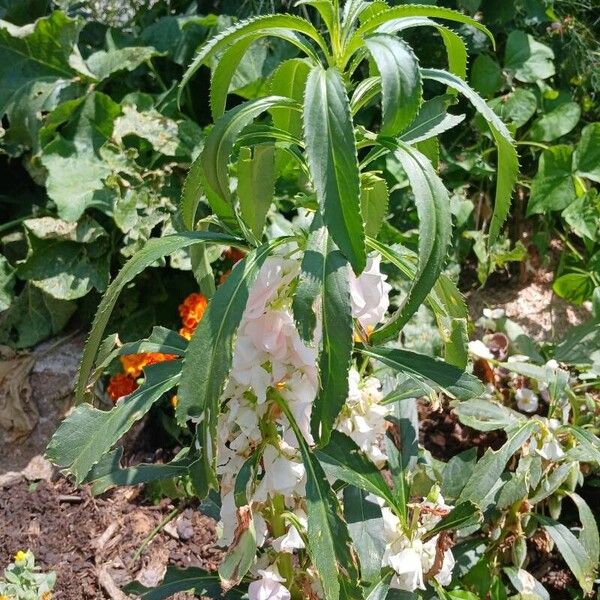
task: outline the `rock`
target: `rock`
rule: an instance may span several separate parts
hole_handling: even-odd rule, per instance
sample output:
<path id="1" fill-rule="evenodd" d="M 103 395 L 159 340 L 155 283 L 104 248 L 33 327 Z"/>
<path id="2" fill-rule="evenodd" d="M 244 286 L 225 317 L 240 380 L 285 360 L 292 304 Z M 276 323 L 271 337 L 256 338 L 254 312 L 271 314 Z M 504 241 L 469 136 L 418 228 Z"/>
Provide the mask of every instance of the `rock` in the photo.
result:
<path id="1" fill-rule="evenodd" d="M 39 480 L 52 481 L 54 474 L 54 466 L 41 455 L 36 455 L 31 459 L 27 465 L 22 471 L 22 475 L 29 481 L 41 481 Z"/>
<path id="2" fill-rule="evenodd" d="M 13 471 L 9 471 L 0 475 L 0 488 L 7 488 L 11 487 L 16 484 L 21 482 L 24 476 L 19 472 Z"/>

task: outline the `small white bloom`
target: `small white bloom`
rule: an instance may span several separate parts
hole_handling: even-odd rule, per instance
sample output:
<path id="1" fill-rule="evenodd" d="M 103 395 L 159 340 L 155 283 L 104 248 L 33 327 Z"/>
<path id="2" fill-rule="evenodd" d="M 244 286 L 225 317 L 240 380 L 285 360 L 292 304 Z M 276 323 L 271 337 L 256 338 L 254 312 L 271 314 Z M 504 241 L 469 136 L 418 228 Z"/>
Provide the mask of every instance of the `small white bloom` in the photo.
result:
<path id="1" fill-rule="evenodd" d="M 290 600 L 291 595 L 288 589 L 282 584 L 285 580 L 280 576 L 277 568 L 273 565 L 267 569 L 258 571 L 261 578 L 251 583 L 248 589 L 248 600 Z"/>
<path id="2" fill-rule="evenodd" d="M 520 354 L 516 354 L 508 357 L 507 360 L 508 363 L 514 363 L 529 362 L 530 358 L 529 356 Z"/>
<path id="3" fill-rule="evenodd" d="M 525 387 L 521 387 L 516 391 L 515 396 L 519 410 L 529 413 L 533 413 L 537 411 L 539 405 L 538 396 L 530 389 Z"/>
<path id="4" fill-rule="evenodd" d="M 274 539 L 272 543 L 273 547 L 277 552 L 292 553 L 296 550 L 305 548 L 305 545 L 298 531 L 295 526 L 291 525 L 288 530 L 284 535 Z"/>
<path id="5" fill-rule="evenodd" d="M 546 367 L 554 370 L 559 368 L 559 363 L 554 359 L 549 359 L 545 364 Z"/>
<path id="6" fill-rule="evenodd" d="M 425 589 L 423 578 L 422 557 L 422 545 L 420 541 L 416 540 L 412 545 L 405 548 L 396 553 L 392 553 L 387 548 L 384 557 L 384 564 L 391 567 L 395 570 L 396 575 L 392 583 L 392 587 L 411 592 L 417 589 Z"/>
<path id="7" fill-rule="evenodd" d="M 505 310 L 501 308 L 489 309 L 491 308 L 484 308 L 482 312 L 484 317 L 490 319 L 497 320 L 505 317 Z"/>
<path id="8" fill-rule="evenodd" d="M 452 579 L 452 572 L 455 565 L 455 560 L 453 556 L 452 551 L 449 549 L 445 551 L 444 556 L 442 567 L 439 573 L 435 575 L 435 579 L 443 586 L 449 585 Z"/>
<path id="9" fill-rule="evenodd" d="M 380 272 L 381 255 L 373 255 L 368 258 L 366 267 L 358 278 L 351 272 L 350 277 L 350 292 L 353 317 L 357 319 L 365 329 L 382 321 L 389 306 L 389 293 L 392 287 L 386 282 L 387 276 Z"/>
<path id="10" fill-rule="evenodd" d="M 494 356 L 487 346 L 480 340 L 476 340 L 468 342 L 468 350 L 473 356 L 487 360 L 494 359 Z"/>
<path id="11" fill-rule="evenodd" d="M 303 496 L 303 482 L 305 475 L 305 468 L 303 463 L 290 460 L 270 445 L 265 448 L 263 456 L 264 475 L 256 491 L 255 498 L 258 501 L 265 501 L 269 495 L 272 496 L 279 494 L 286 496 L 296 493 Z"/>

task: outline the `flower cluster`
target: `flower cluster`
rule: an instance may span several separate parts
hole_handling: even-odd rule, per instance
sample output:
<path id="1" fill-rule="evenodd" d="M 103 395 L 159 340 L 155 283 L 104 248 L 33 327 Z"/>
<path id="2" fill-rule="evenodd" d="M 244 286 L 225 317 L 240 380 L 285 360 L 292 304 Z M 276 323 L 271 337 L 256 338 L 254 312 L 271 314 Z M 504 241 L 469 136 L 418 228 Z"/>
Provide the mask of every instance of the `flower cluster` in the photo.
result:
<path id="1" fill-rule="evenodd" d="M 299 261 L 293 253 L 286 256 L 272 256 L 265 261 L 251 290 L 235 342 L 230 378 L 222 397 L 222 409 L 218 423 L 217 472 L 219 476 L 221 498 L 220 545 L 235 545 L 242 530 L 249 528 L 248 513 L 259 554 L 252 569 L 255 579 L 249 586 L 249 600 L 288 600 L 295 588 L 303 597 L 321 598 L 317 574 L 311 568 L 293 569 L 293 555 L 303 551 L 306 539 L 305 469 L 294 430 L 275 398 L 283 398 L 306 444 L 314 444 L 311 428 L 311 412 L 318 389 L 317 355 L 321 339 L 321 324 L 317 321 L 313 339 L 308 343 L 302 340 L 295 326 L 292 310 L 293 283 L 299 272 Z M 416 529 L 409 532 L 399 526 L 398 517 L 380 501 L 386 525 L 387 548 L 383 566 L 391 566 L 396 572 L 394 586 L 412 590 L 422 586 L 427 577 L 435 577 L 442 585 L 449 582 L 454 559 L 448 548 L 439 559 L 440 537 L 435 536 L 423 541 L 427 533 L 449 509 L 440 497 L 433 502 L 430 498 L 414 508 Z M 381 382 L 374 376 L 363 377 L 354 366 L 348 376 L 348 396 L 335 424 L 337 429 L 351 438 L 379 469 L 388 461 L 382 445 L 390 409 L 382 403 Z M 389 286 L 380 270 L 380 257 L 370 257 L 365 270 L 359 278 L 350 273 L 350 296 L 353 317 L 366 336 L 383 319 L 389 304 Z M 246 483 L 241 506 L 238 475 L 251 464 L 253 470 Z"/>
<path id="2" fill-rule="evenodd" d="M 189 340 L 203 316 L 208 304 L 208 301 L 205 296 L 199 293 L 193 293 L 188 295 L 179 307 L 179 313 L 182 323 L 182 327 L 179 331 L 181 336 Z"/>

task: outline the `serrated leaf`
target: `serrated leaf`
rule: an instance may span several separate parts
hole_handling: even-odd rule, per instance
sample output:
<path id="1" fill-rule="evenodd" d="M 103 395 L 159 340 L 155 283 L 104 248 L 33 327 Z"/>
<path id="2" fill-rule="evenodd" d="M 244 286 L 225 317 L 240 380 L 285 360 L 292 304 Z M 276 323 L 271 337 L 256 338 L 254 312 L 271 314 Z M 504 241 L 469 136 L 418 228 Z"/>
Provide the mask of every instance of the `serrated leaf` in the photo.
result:
<path id="1" fill-rule="evenodd" d="M 360 274 L 366 265 L 363 222 L 360 211 L 360 195 L 359 170 L 353 124 L 347 95 L 341 74 L 336 68 L 324 69 L 318 65 L 311 72 L 306 87 L 304 105 L 304 134 L 307 159 L 324 221 L 333 240 L 351 264 L 356 274 Z"/>
<path id="2" fill-rule="evenodd" d="M 575 154 L 575 165 L 578 175 L 599 183 L 600 183 L 600 123 L 592 123 L 583 128 L 580 140 L 577 146 Z"/>
<path id="3" fill-rule="evenodd" d="M 475 377 L 439 359 L 422 354 L 401 349 L 384 347 L 376 347 L 368 346 L 359 349 L 361 353 L 377 360 L 399 372 L 407 372 L 432 383 L 435 388 L 461 400 L 465 400 L 482 395 L 485 389 L 482 383 Z"/>
<path id="4" fill-rule="evenodd" d="M 574 575 L 585 593 L 587 594 L 591 593 L 593 589 L 595 576 L 594 563 L 597 564 L 597 560 L 590 557 L 582 544 L 572 532 L 565 526 L 559 523 L 554 520 L 541 515 L 536 515 L 536 518 L 548 533 L 556 545 L 558 550 Z"/>
<path id="5" fill-rule="evenodd" d="M 544 150 L 539 160 L 538 171 L 532 182 L 530 195 L 527 208 L 527 216 L 555 210 L 561 210 L 567 207 L 576 197 L 575 187 L 573 182 L 572 165 L 573 148 L 566 145 L 557 145 Z"/>
<path id="6" fill-rule="evenodd" d="M 80 367 L 76 389 L 76 402 L 82 402 L 89 377 L 91 373 L 98 348 L 101 342 L 112 311 L 123 288 L 134 278 L 157 260 L 176 251 L 194 244 L 204 242 L 225 245 L 239 245 L 239 240 L 231 236 L 210 232 L 186 232 L 149 240 L 144 247 L 129 260 L 110 285 L 102 299 L 92 325 L 91 331 L 84 350 Z"/>
<path id="7" fill-rule="evenodd" d="M 433 287 L 442 270 L 450 240 L 452 227 L 451 221 L 450 204 L 447 191 L 428 160 L 414 148 L 402 144 L 395 149 L 394 155 L 400 162 L 409 180 L 414 197 L 419 219 L 419 257 L 418 270 L 410 290 L 402 306 L 384 325 L 372 333 L 371 338 L 373 343 L 380 343 L 397 335 L 423 302 Z"/>
<path id="8" fill-rule="evenodd" d="M 396 499 L 379 470 L 361 450 L 351 438 L 341 432 L 334 430 L 327 445 L 314 451 L 316 456 L 327 475 L 334 479 L 338 479 L 367 492 L 374 494 L 384 499 L 391 507 L 397 507 Z"/>
<path id="9" fill-rule="evenodd" d="M 376 34 L 365 39 L 365 44 L 374 60 L 380 73 L 382 90 L 382 119 L 380 133 L 387 136 L 394 136 L 404 129 L 414 118 L 421 103 L 422 93 L 421 79 L 417 59 L 412 50 L 403 40 L 387 34 Z"/>
<path id="10" fill-rule="evenodd" d="M 528 133 L 528 137 L 535 141 L 551 142 L 565 135 L 574 129 L 579 121 L 581 114 L 581 109 L 576 102 L 567 102 L 538 118 L 532 125 Z"/>
<path id="11" fill-rule="evenodd" d="M 448 100 L 449 97 L 445 95 L 440 95 L 424 102 L 421 106 L 418 113 L 415 118 L 401 134 L 400 139 L 405 142 L 412 144 L 423 141 L 436 136 L 456 126 L 464 120 L 465 115 L 454 115 L 447 112 Z"/>
<path id="12" fill-rule="evenodd" d="M 261 239 L 266 219 L 267 212 L 273 200 L 275 184 L 275 165 L 274 160 L 275 148 L 273 144 L 257 145 L 253 148 L 242 147 L 237 165 L 237 195 L 240 207 L 241 218 L 257 239 Z"/>
<path id="13" fill-rule="evenodd" d="M 76 482 L 80 484 L 99 460 L 120 438 L 132 425 L 144 416 L 161 396 L 177 385 L 181 370 L 181 362 L 173 360 L 148 366 L 144 370 L 145 378 L 144 383 L 131 394 L 120 401 L 109 411 L 102 411 L 85 404 L 79 406 L 64 420 L 52 438 L 46 451 L 46 455 L 49 460 L 75 477 Z"/>
<path id="14" fill-rule="evenodd" d="M 322 287 L 322 346 L 318 362 L 320 384 L 318 394 L 311 411 L 311 431 L 314 438 L 323 444 L 327 444 L 335 421 L 348 396 L 348 380 L 346 375 L 350 365 L 353 346 L 353 325 L 351 311 L 348 265 L 346 260 L 329 238 L 327 242 L 326 252 L 322 265 L 323 270 L 319 277 Z"/>
<path id="15" fill-rule="evenodd" d="M 490 247 L 497 239 L 510 208 L 511 193 L 518 174 L 518 156 L 513 144 L 513 140 L 507 128 L 494 112 L 487 105 L 483 99 L 460 79 L 448 73 L 434 69 L 422 70 L 423 78 L 432 79 L 458 90 L 468 99 L 487 122 L 496 143 L 498 155 L 497 168 L 497 178 L 494 211 L 490 224 L 488 243 Z"/>

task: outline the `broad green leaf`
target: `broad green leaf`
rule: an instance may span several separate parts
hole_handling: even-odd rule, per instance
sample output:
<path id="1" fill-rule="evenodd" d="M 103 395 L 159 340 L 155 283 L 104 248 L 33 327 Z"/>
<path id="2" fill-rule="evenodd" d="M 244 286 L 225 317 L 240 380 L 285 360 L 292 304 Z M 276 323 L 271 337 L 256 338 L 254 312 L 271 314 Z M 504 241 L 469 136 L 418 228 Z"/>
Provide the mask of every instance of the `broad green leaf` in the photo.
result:
<path id="1" fill-rule="evenodd" d="M 303 100 L 306 84 L 311 68 L 310 62 L 303 59 L 295 58 L 283 62 L 272 74 L 269 85 L 270 94 L 289 97 L 301 104 Z M 302 116 L 299 111 L 289 108 L 272 108 L 270 111 L 275 127 L 288 132 L 298 139 L 302 139 Z"/>
<path id="2" fill-rule="evenodd" d="M 376 582 L 380 575 L 383 555 L 385 551 L 384 528 L 381 510 L 378 504 L 367 499 L 368 493 L 352 485 L 347 485 L 343 491 L 343 500 L 344 516 L 348 525 L 349 532 L 357 552 L 360 564 L 361 580 L 368 583 Z"/>
<path id="3" fill-rule="evenodd" d="M 576 197 L 572 173 L 572 166 L 573 148 L 567 145 L 557 145 L 544 150 L 539 160 L 538 171 L 533 180 L 527 210 L 527 216 L 555 210 L 561 210 L 567 207 Z"/>
<path id="4" fill-rule="evenodd" d="M 506 429 L 517 424 L 525 419 L 523 415 L 511 409 L 500 404 L 483 399 L 475 399 L 460 403 L 453 409 L 463 424 L 480 431 L 491 431 L 499 429 Z"/>
<path id="5" fill-rule="evenodd" d="M 470 77 L 470 81 L 472 88 L 485 98 L 493 97 L 503 85 L 504 80 L 500 66 L 495 59 L 486 54 L 481 53 L 476 58 L 471 68 Z"/>
<path id="6" fill-rule="evenodd" d="M 448 73 L 433 69 L 422 70 L 423 78 L 432 79 L 458 90 L 468 99 L 487 122 L 496 143 L 498 155 L 497 166 L 497 179 L 494 211 L 489 230 L 489 246 L 497 240 L 504 222 L 509 212 L 512 189 L 518 174 L 518 158 L 511 135 L 504 124 L 482 99 L 460 79 Z"/>
<path id="7" fill-rule="evenodd" d="M 577 507 L 582 528 L 579 534 L 578 538 L 591 560 L 593 569 L 596 574 L 598 570 L 598 562 L 600 558 L 600 537 L 596 518 L 593 511 L 585 500 L 578 494 L 571 492 L 569 495 Z"/>
<path id="8" fill-rule="evenodd" d="M 376 34 L 365 39 L 365 44 L 374 60 L 381 77 L 382 95 L 382 119 L 380 131 L 381 135 L 394 136 L 404 129 L 415 117 L 421 102 L 422 94 L 421 79 L 417 59 L 412 50 L 405 42 L 391 35 L 385 34 Z"/>
<path id="9" fill-rule="evenodd" d="M 45 0 L 3 0 L 0 4 L 0 19 L 21 26 L 32 22 L 46 15 L 48 6 Z"/>
<path id="10" fill-rule="evenodd" d="M 461 123 L 464 119 L 466 115 L 454 115 L 447 112 L 447 108 L 449 101 L 449 96 L 445 95 L 440 95 L 426 101 L 422 104 L 416 117 L 405 130 L 401 131 L 400 140 L 412 144 L 437 136 Z"/>
<path id="11" fill-rule="evenodd" d="M 267 212 L 273 200 L 275 182 L 274 145 L 257 145 L 253 148 L 243 147 L 240 152 L 237 164 L 237 195 L 240 207 L 240 215 L 245 224 L 250 228 L 257 240 L 261 239 L 266 219 Z"/>
<path id="12" fill-rule="evenodd" d="M 9 103 L 34 81 L 42 81 L 56 84 L 73 79 L 77 74 L 70 61 L 82 25 L 80 21 L 68 17 L 60 11 L 55 11 L 50 15 L 37 20 L 35 24 L 18 27 L 5 21 L 0 23 L 0 115 L 4 114 Z"/>
<path id="13" fill-rule="evenodd" d="M 124 449 L 118 447 L 103 456 L 85 477 L 83 483 L 90 484 L 92 495 L 98 495 L 116 486 L 130 486 L 187 475 L 190 466 L 194 459 L 189 457 L 186 451 L 167 464 L 142 463 L 126 468 L 121 467 L 121 461 Z"/>
<path id="14" fill-rule="evenodd" d="M 427 538 L 431 538 L 442 531 L 453 530 L 457 530 L 472 527 L 478 524 L 483 520 L 483 516 L 477 506 L 477 505 L 470 501 L 460 503 L 455 507 L 435 525 L 432 529 L 427 532 Z"/>
<path id="15" fill-rule="evenodd" d="M 561 297 L 575 304 L 580 305 L 591 297 L 593 291 L 596 286 L 596 280 L 592 275 L 592 271 L 571 272 L 560 276 L 554 281 L 552 287 L 553 291 Z"/>
<path id="16" fill-rule="evenodd" d="M 80 405 L 64 420 L 52 438 L 46 451 L 46 455 L 49 460 L 75 477 L 76 482 L 80 484 L 103 455 L 108 452 L 111 448 L 132 425 L 144 416 L 161 396 L 177 385 L 181 370 L 181 362 L 175 360 L 150 365 L 144 369 L 145 382 L 131 394 L 118 402 L 111 410 L 105 411 L 94 408 L 87 404 Z"/>
<path id="17" fill-rule="evenodd" d="M 597 557 L 591 558 L 580 540 L 565 526 L 551 519 L 541 515 L 536 515 L 536 518 L 548 533 L 556 545 L 558 550 L 571 570 L 585 593 L 590 594 L 593 590 L 595 575 L 595 568 L 597 565 Z"/>
<path id="18" fill-rule="evenodd" d="M 360 196 L 359 171 L 355 137 L 348 99 L 341 73 L 335 68 L 324 69 L 318 65 L 310 73 L 306 88 L 304 107 L 304 134 L 307 159 L 324 221 L 333 240 L 351 264 L 355 273 L 360 274 L 366 265 L 363 222 L 360 211 Z"/>
<path id="19" fill-rule="evenodd" d="M 137 582 L 131 583 L 124 587 L 124 591 L 129 594 L 134 594 L 142 600 L 166 600 L 178 592 L 192 591 L 199 596 L 207 596 L 214 600 L 236 600 L 242 598 L 243 592 L 235 588 L 226 593 L 222 593 L 220 577 L 215 573 L 206 571 L 196 567 L 190 567 L 185 569 L 169 566 L 163 580 L 155 588 L 147 588 Z"/>
<path id="20" fill-rule="evenodd" d="M 600 196 L 595 188 L 591 188 L 581 196 L 575 199 L 561 214 L 563 218 L 570 226 L 573 232 L 580 237 L 595 241 L 598 237 L 600 230 Z"/>
<path id="21" fill-rule="evenodd" d="M 98 81 L 102 81 L 119 71 L 132 71 L 158 54 L 156 48 L 145 46 L 131 46 L 122 48 L 113 48 L 107 51 L 103 50 L 97 51 L 90 55 L 86 61 L 88 68 Z"/>
<path id="22" fill-rule="evenodd" d="M 557 108 L 539 117 L 532 125 L 528 133 L 528 137 L 535 141 L 549 142 L 565 135 L 574 129 L 579 121 L 581 114 L 581 110 L 579 106 L 576 102 L 568 102 L 561 105 Z"/>
<path id="23" fill-rule="evenodd" d="M 457 502 L 472 501 L 484 511 L 490 503 L 496 490 L 495 486 L 497 485 L 506 466 L 513 455 L 532 434 L 537 426 L 534 421 L 526 421 L 525 423 L 514 429 L 508 437 L 507 441 L 499 450 L 495 451 L 488 449 L 484 455 L 477 463 Z"/>
<path id="24" fill-rule="evenodd" d="M 326 473 L 332 478 L 338 479 L 358 488 L 382 498 L 392 507 L 398 507 L 396 499 L 379 470 L 361 450 L 351 438 L 335 429 L 331 434 L 329 443 L 323 447 L 315 450 L 315 455 Z"/>
<path id="25" fill-rule="evenodd" d="M 537 109 L 537 99 L 534 93 L 530 90 L 523 88 L 518 88 L 505 96 L 495 98 L 489 102 L 490 107 L 506 122 L 512 122 L 518 128 L 526 124 L 535 113 Z"/>
<path id="26" fill-rule="evenodd" d="M 90 217 L 85 216 L 76 223 L 71 223 L 50 217 L 30 219 L 24 222 L 29 248 L 27 258 L 18 265 L 17 272 L 20 278 L 28 280 L 54 298 L 61 300 L 73 300 L 84 296 L 94 288 L 102 292 L 108 284 L 109 276 L 109 241 L 107 233 L 99 224 Z"/>
<path id="27" fill-rule="evenodd" d="M 325 266 L 325 258 L 327 253 L 328 237 L 327 229 L 323 225 L 320 213 L 315 213 L 311 226 L 301 266 L 297 287 L 292 302 L 292 307 L 295 323 L 301 338 L 307 342 L 312 343 L 317 320 L 315 312 L 315 302 L 323 293 Z"/>
<path id="28" fill-rule="evenodd" d="M 329 238 L 319 278 L 322 288 L 322 347 L 318 361 L 320 383 L 318 395 L 313 405 L 311 415 L 311 431 L 314 438 L 322 444 L 327 443 L 336 419 L 348 396 L 348 382 L 346 374 L 350 366 L 353 346 L 353 324 L 351 310 L 348 263 Z"/>
<path id="29" fill-rule="evenodd" d="M 566 427 L 574 436 L 585 451 L 589 458 L 588 461 L 600 465 L 600 439 L 588 431 L 578 426 L 567 425 Z"/>
<path id="30" fill-rule="evenodd" d="M 577 146 L 575 154 L 575 165 L 578 175 L 599 183 L 600 183 L 600 123 L 592 123 L 583 128 L 580 140 Z"/>
<path id="31" fill-rule="evenodd" d="M 321 49 L 327 54 L 327 45 L 315 27 L 308 21 L 302 18 L 290 15 L 276 15 L 270 15 L 253 17 L 239 22 L 212 38 L 202 46 L 184 75 L 180 84 L 180 96 L 183 89 L 189 82 L 200 66 L 207 64 L 212 58 L 237 41 L 248 35 L 258 34 L 264 37 L 282 32 L 288 37 L 294 32 L 306 35 L 318 44 Z M 318 61 L 316 54 L 313 58 Z"/>
<path id="32" fill-rule="evenodd" d="M 336 495 L 329 484 L 325 473 L 316 457 L 308 446 L 288 406 L 281 397 L 276 396 L 276 400 L 290 423 L 296 437 L 306 470 L 306 495 L 308 530 L 308 552 L 320 578 L 325 598 L 332 600 L 361 600 L 362 594 L 359 585 L 359 577 L 351 550 L 350 536 L 346 525 L 340 516 L 340 506 Z"/>
<path id="33" fill-rule="evenodd" d="M 452 457 L 445 466 L 443 471 L 441 487 L 440 491 L 444 498 L 452 500 L 457 498 L 470 478 L 475 467 L 477 459 L 477 448 L 470 448 Z"/>
<path id="34" fill-rule="evenodd" d="M 503 569 L 514 587 L 524 600 L 551 600 L 551 597 L 543 585 L 528 572 L 523 569 L 519 569 L 515 567 L 506 567 Z"/>
<path id="35" fill-rule="evenodd" d="M 554 354 L 554 358 L 558 361 L 576 365 L 590 365 L 594 363 L 596 355 L 600 359 L 600 323 L 595 317 L 577 326 L 572 327 L 566 333 L 560 343 L 555 347 Z"/>
<path id="36" fill-rule="evenodd" d="M 410 479 L 418 459 L 418 440 L 419 423 L 416 398 L 409 398 L 395 404 L 393 412 L 387 419 L 391 425 L 387 430 L 385 442 L 388 459 L 388 464 L 394 487 L 395 496 L 397 500 L 395 504 L 399 509 L 399 516 L 405 523 L 407 518 L 407 508 L 410 497 Z"/>
<path id="37" fill-rule="evenodd" d="M 536 490 L 535 494 L 529 497 L 528 500 L 530 504 L 535 505 L 555 493 L 569 476 L 573 468 L 578 469 L 576 463 L 565 462 L 559 465 L 549 473 L 544 475 L 541 481 L 538 485 L 531 485 L 530 487 Z"/>
<path id="38" fill-rule="evenodd" d="M 238 528 L 241 527 L 241 535 L 236 529 L 236 535 L 233 543 L 220 565 L 218 570 L 222 583 L 223 588 L 226 589 L 239 584 L 250 568 L 255 560 L 257 548 L 256 541 L 256 534 L 253 520 L 250 511 L 250 507 L 246 507 L 249 519 L 248 523 L 240 523 L 240 519 L 245 518 L 239 516 L 241 513 L 238 509 Z"/>
<path id="39" fill-rule="evenodd" d="M 523 82 L 532 83 L 549 78 L 556 72 L 553 64 L 554 54 L 551 48 L 535 40 L 533 36 L 522 31 L 514 30 L 509 35 L 506 44 L 504 59 L 504 68 L 513 73 L 516 79 Z"/>
<path id="40" fill-rule="evenodd" d="M 363 217 L 365 226 L 365 234 L 376 239 L 384 220 L 388 212 L 389 195 L 386 181 L 373 172 L 369 172 L 361 174 L 361 213 Z"/>
<path id="41" fill-rule="evenodd" d="M 233 147 L 241 131 L 262 113 L 274 107 L 296 106 L 295 102 L 291 99 L 278 96 L 268 96 L 256 100 L 245 102 L 230 110 L 217 121 L 206 140 L 201 157 L 201 162 L 206 182 L 215 194 L 219 196 L 221 200 L 227 202 L 231 202 L 230 180 L 228 170 L 228 164 Z"/>
<path id="42" fill-rule="evenodd" d="M 18 296 L 12 302 L 10 307 L 0 314 L 0 343 L 19 348 L 25 348 L 30 347 L 47 338 L 60 332 L 65 326 L 77 308 L 74 302 L 60 300 L 53 298 L 29 282 L 26 282 L 25 286 Z"/>
<path id="43" fill-rule="evenodd" d="M 482 383 L 475 377 L 439 359 L 402 349 L 383 347 L 374 347 L 368 346 L 359 349 L 361 353 L 377 360 L 399 372 L 407 372 L 432 383 L 435 387 L 460 400 L 465 400 L 482 395 L 485 389 Z"/>
<path id="44" fill-rule="evenodd" d="M 149 240 L 141 251 L 134 255 L 126 264 L 109 286 L 100 303 L 84 350 L 79 372 L 76 390 L 76 401 L 81 402 L 84 396 L 88 380 L 91 373 L 98 348 L 101 342 L 112 311 L 123 288 L 140 273 L 159 259 L 181 249 L 197 243 L 205 242 L 224 245 L 239 245 L 239 240 L 231 236 L 210 232 L 186 232 Z"/>
<path id="45" fill-rule="evenodd" d="M 378 343 L 396 336 L 424 301 L 441 273 L 450 241 L 452 227 L 449 200 L 447 191 L 428 160 L 416 150 L 403 144 L 394 151 L 395 156 L 400 162 L 409 180 L 414 197 L 419 219 L 419 259 L 418 270 L 410 290 L 401 308 L 381 327 L 371 334 L 372 343 Z"/>

